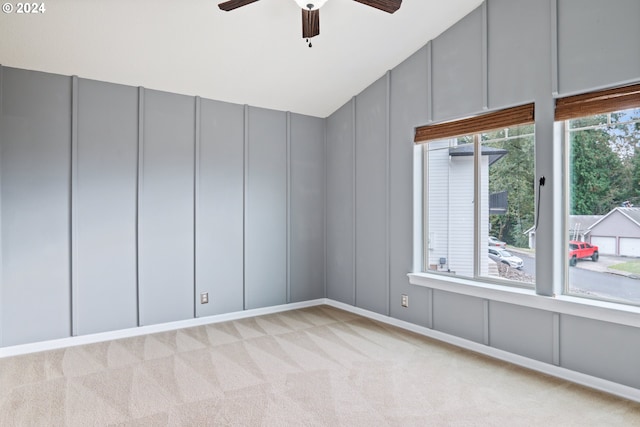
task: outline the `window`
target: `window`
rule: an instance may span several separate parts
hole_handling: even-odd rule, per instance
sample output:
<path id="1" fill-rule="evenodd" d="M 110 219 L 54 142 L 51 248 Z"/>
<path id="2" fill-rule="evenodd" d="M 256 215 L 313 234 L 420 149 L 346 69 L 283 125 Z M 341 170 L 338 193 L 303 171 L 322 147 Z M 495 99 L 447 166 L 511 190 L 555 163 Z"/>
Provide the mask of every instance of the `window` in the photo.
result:
<path id="1" fill-rule="evenodd" d="M 530 286 L 533 286 L 535 271 L 535 252 L 529 234 L 533 228 L 535 217 L 534 166 L 534 142 L 533 105 L 529 105 L 460 121 L 417 128 L 416 141 L 428 143 L 423 144 L 424 234 L 424 271 Z"/>
<path id="2" fill-rule="evenodd" d="M 609 104 L 600 105 L 601 112 L 595 114 L 593 109 L 585 109 L 591 114 L 582 116 L 580 111 L 568 115 L 568 119 L 563 121 L 568 173 L 566 205 L 568 281 L 564 292 L 572 295 L 640 305 L 640 219 L 640 107 L 640 102 L 636 101 L 636 108 L 624 108 L 630 105 L 622 103 L 623 109 L 614 110 Z M 599 94 L 589 94 L 595 98 Z"/>

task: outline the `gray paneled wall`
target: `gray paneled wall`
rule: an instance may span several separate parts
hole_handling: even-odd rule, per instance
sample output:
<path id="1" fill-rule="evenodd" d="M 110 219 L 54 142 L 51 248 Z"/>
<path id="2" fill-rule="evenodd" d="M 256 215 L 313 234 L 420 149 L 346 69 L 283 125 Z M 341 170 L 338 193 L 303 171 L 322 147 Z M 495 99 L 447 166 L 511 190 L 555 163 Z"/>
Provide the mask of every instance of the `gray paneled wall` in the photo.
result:
<path id="1" fill-rule="evenodd" d="M 381 158 L 380 139 L 386 129 L 378 123 L 376 135 L 363 134 L 371 123 L 380 119 L 379 109 L 371 107 L 385 98 L 379 80 L 327 118 L 327 297 L 386 314 L 388 301 L 391 316 L 530 358 L 640 388 L 638 329 L 625 326 L 480 299 L 460 294 L 410 286 L 404 276 L 411 268 L 413 238 L 411 230 L 412 217 L 413 128 L 430 122 L 466 117 L 483 111 L 532 102 L 536 103 L 537 158 L 560 158 L 558 145 L 553 142 L 553 93 L 575 93 L 640 81 L 640 52 L 637 41 L 640 37 L 640 2 L 633 0 L 598 1 L 566 0 L 535 1 L 523 0 L 489 0 L 391 71 L 389 99 L 389 152 Z M 555 242 L 562 233 L 558 209 L 551 212 L 553 192 L 542 193 L 539 238 L 549 250 L 537 256 L 548 266 L 563 248 Z M 555 292 L 553 277 L 559 277 L 558 271 L 547 270 L 536 273 L 538 293 L 550 295 Z M 545 175 L 552 185 L 561 185 L 559 164 L 545 161 L 536 164 L 536 175 Z M 361 245 L 367 241 L 380 246 L 386 226 L 390 232 L 386 248 L 366 248 L 366 259 L 360 258 Z M 388 267 L 389 279 L 386 289 L 378 287 L 382 273 Z M 409 308 L 400 307 L 400 294 L 409 294 Z M 385 162 L 389 162 L 388 182 L 380 179 Z M 387 252 L 386 266 L 377 265 L 383 252 Z M 389 190 L 388 200 L 382 204 L 379 195 Z M 384 211 L 389 213 L 388 225 L 381 220 Z M 352 295 L 357 282 L 357 299 Z M 357 274 L 352 273 L 356 261 Z M 370 187 L 364 184 L 371 177 Z"/>
<path id="2" fill-rule="evenodd" d="M 485 343 L 485 329 L 487 326 L 484 307 L 485 301 L 479 298 L 436 290 L 433 290 L 433 303 L 432 307 L 433 315 L 433 328 L 440 331 L 476 342 L 481 343 Z"/>
<path id="3" fill-rule="evenodd" d="M 560 359 L 561 365 L 569 369 L 607 379 L 636 388 L 640 388 L 640 333 L 640 329 L 626 326 L 568 315 L 562 315 L 560 321 L 560 335 L 562 339 L 560 347 Z"/>
<path id="4" fill-rule="evenodd" d="M 611 1 L 591 0 L 557 0 L 557 58 L 558 66 L 556 91 L 561 94 L 573 93 L 630 81 L 637 81 L 640 74 L 640 24 L 640 0 L 615 0 Z"/>
<path id="5" fill-rule="evenodd" d="M 185 319 L 194 317 L 194 207 L 195 99 L 190 97 L 145 89 L 143 104 L 143 132 L 140 164 L 138 257 L 139 275 L 139 310 L 140 324 L 145 325 Z"/>
<path id="6" fill-rule="evenodd" d="M 137 188 L 138 166 L 138 88 L 79 79 L 77 91 L 77 140 L 74 145 L 73 166 L 72 258 L 74 310 L 73 323 L 75 327 L 74 334 L 78 335 L 133 327 L 137 326 Z"/>
<path id="7" fill-rule="evenodd" d="M 387 244 L 388 238 L 388 140 L 389 136 L 388 123 L 388 75 L 381 78 L 356 97 L 355 127 L 356 131 L 355 150 L 357 154 L 355 171 L 356 175 L 355 195 L 356 225 L 356 306 L 388 315 L 389 281 Z"/>
<path id="8" fill-rule="evenodd" d="M 355 188 L 355 141 L 354 114 L 355 98 L 346 104 L 326 119 L 327 135 L 327 143 L 326 162 L 327 172 L 326 185 L 327 189 L 326 210 L 327 223 L 326 228 L 327 260 L 326 271 L 327 283 L 326 296 L 337 301 L 355 305 L 355 208 L 354 204 Z"/>
<path id="9" fill-rule="evenodd" d="M 300 301 L 324 296 L 324 120 L 315 118 L 64 76 L 0 67 L 0 202 L 1 224 L 0 347 L 242 310 L 244 306 L 257 307 L 286 303 L 288 289 L 291 300 Z M 199 304 L 199 292 L 209 292 L 209 304 Z"/>
<path id="10" fill-rule="evenodd" d="M 70 200 L 71 106 L 71 78 L 43 73 L 2 68 L 2 108 L 0 118 L 0 191 L 2 254 L 2 306 L 0 310 L 3 346 L 69 336 L 71 331 L 70 290 Z"/>
<path id="11" fill-rule="evenodd" d="M 325 249 L 324 244 L 325 226 L 324 222 L 325 196 L 325 120 L 313 117 L 294 114 L 290 114 L 290 181 L 289 242 L 289 278 L 290 288 L 289 303 L 321 298 L 325 296 Z"/>
<path id="12" fill-rule="evenodd" d="M 481 111 L 485 105 L 483 97 L 483 88 L 485 87 L 483 65 L 483 9 L 481 6 L 432 41 L 432 61 L 431 65 L 432 81 L 432 93 L 433 117 L 436 121 L 464 116 Z"/>
<path id="13" fill-rule="evenodd" d="M 389 163 L 390 174 L 389 211 L 390 217 L 389 221 L 390 239 L 389 243 L 390 297 L 390 316 L 427 327 L 427 310 L 420 309 L 428 306 L 428 290 L 410 285 L 406 273 L 412 270 L 413 214 L 413 181 L 414 127 L 423 124 L 428 112 L 427 97 L 427 77 L 430 58 L 427 46 L 425 46 L 391 71 L 390 104 L 390 140 Z M 409 295 L 410 309 L 400 307 L 401 294 Z"/>
<path id="14" fill-rule="evenodd" d="M 551 36 L 550 11 L 549 2 L 522 0 L 491 0 L 487 5 L 488 106 L 492 109 L 520 104 L 534 100 L 537 92 L 546 91 L 546 96 L 550 97 L 548 79 L 541 79 L 540 76 L 549 74 L 550 65 L 549 50 Z M 545 83 L 540 90 L 540 83 Z"/>
<path id="15" fill-rule="evenodd" d="M 245 268 L 245 308 L 249 309 L 283 304 L 287 302 L 287 135 L 287 113 L 252 107 L 248 107 L 247 125 L 248 131 L 245 154 L 247 167 L 246 179 Z"/>
<path id="16" fill-rule="evenodd" d="M 555 334 L 554 313 L 495 301 L 490 301 L 488 321 L 490 346 L 551 364 L 559 364 L 554 355 L 557 351 L 558 344 L 554 338 Z"/>
<path id="17" fill-rule="evenodd" d="M 199 150 L 197 158 L 196 239 L 196 312 L 198 317 L 242 310 L 244 302 L 244 252 L 243 231 L 244 225 L 244 106 L 208 100 L 201 100 Z M 209 298 L 209 304 L 199 304 L 199 294 L 207 291 Z"/>

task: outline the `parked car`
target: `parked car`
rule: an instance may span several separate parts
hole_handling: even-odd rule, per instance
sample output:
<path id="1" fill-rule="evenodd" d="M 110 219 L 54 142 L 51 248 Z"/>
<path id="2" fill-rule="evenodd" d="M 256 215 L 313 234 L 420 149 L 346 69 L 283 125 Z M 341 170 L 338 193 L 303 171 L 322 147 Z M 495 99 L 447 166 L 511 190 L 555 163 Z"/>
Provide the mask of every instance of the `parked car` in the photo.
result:
<path id="1" fill-rule="evenodd" d="M 499 263 L 502 263 L 508 265 L 513 268 L 520 269 L 523 267 L 523 260 L 519 257 L 512 254 L 508 251 L 504 249 L 496 248 L 488 248 L 489 256 L 490 258 Z"/>
<path id="2" fill-rule="evenodd" d="M 506 246 L 506 242 L 501 241 L 495 237 L 493 236 L 489 236 L 488 241 L 488 245 L 491 247 L 498 247 L 504 249 Z"/>
<path id="3" fill-rule="evenodd" d="M 577 241 L 569 241 L 569 262 L 570 266 L 575 266 L 578 259 L 591 258 L 591 260 L 595 262 L 599 260 L 599 255 L 598 246 L 595 246 L 588 243 Z"/>

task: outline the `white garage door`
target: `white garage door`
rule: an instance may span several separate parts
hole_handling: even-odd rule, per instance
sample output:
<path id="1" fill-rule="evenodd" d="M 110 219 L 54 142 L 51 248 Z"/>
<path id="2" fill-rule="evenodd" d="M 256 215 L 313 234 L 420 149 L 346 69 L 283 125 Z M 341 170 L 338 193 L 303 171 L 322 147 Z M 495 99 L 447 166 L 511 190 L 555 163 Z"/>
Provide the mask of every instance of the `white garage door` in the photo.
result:
<path id="1" fill-rule="evenodd" d="M 599 254 L 612 255 L 616 255 L 616 238 L 612 237 L 592 236 L 591 239 L 591 244 L 599 247 Z"/>
<path id="2" fill-rule="evenodd" d="M 640 238 L 624 238 L 620 237 L 620 255 L 625 256 L 636 257 L 640 257 Z"/>

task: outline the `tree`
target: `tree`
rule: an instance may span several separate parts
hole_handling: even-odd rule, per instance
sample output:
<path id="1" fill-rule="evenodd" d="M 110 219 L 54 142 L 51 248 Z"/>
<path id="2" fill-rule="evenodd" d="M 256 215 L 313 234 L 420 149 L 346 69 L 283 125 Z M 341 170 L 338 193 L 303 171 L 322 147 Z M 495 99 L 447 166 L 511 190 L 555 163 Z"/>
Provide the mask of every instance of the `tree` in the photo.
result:
<path id="1" fill-rule="evenodd" d="M 607 213 L 614 207 L 619 205 L 625 198 L 630 176 L 621 159 L 612 148 L 612 137 L 606 128 L 593 128 L 571 132 L 570 160 L 571 170 L 570 179 L 571 187 L 570 214 L 577 215 L 603 215 Z"/>
<path id="2" fill-rule="evenodd" d="M 634 205 L 640 205 L 640 120 L 640 109 L 636 109 L 611 114 L 611 121 L 615 125 L 608 131 L 611 137 L 610 144 L 613 150 L 620 158 L 622 162 L 625 174 L 620 199 L 624 201 L 628 201 Z"/>
<path id="3" fill-rule="evenodd" d="M 489 167 L 489 193 L 508 191 L 508 205 L 507 212 L 502 215 L 491 215 L 490 220 L 492 231 L 498 238 L 518 247 L 527 247 L 529 238 L 523 233 L 533 225 L 535 208 L 534 183 L 535 174 L 534 161 L 534 145 L 533 126 L 520 126 L 483 135 L 483 139 L 487 140 L 486 145 L 506 150 L 507 154 Z"/>

